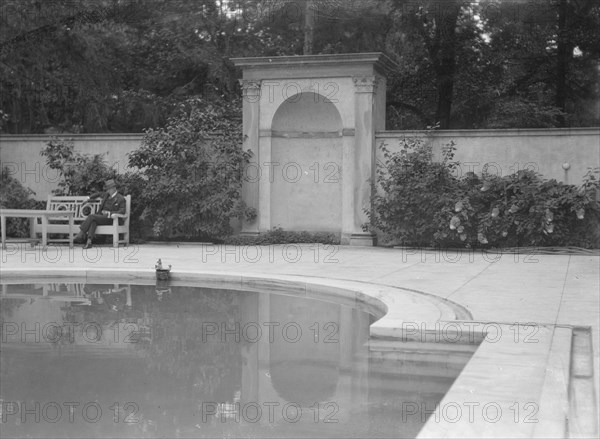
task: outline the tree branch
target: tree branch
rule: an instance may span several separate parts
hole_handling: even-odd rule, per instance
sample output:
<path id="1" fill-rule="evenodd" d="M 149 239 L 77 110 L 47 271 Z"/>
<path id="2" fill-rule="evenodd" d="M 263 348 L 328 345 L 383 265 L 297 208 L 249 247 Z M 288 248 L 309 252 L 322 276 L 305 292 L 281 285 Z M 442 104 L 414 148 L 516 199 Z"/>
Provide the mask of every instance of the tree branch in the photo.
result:
<path id="1" fill-rule="evenodd" d="M 404 102 L 398 101 L 387 101 L 387 106 L 406 109 L 412 112 L 419 117 L 419 119 L 426 125 L 424 126 L 429 126 L 433 125 L 429 117 L 419 108 L 413 105 Z"/>
<path id="2" fill-rule="evenodd" d="M 13 49 L 22 43 L 32 44 L 40 41 L 48 35 L 62 28 L 70 29 L 77 25 L 93 24 L 119 17 L 127 16 L 126 12 L 132 11 L 135 5 L 129 3 L 124 5 L 120 5 L 116 4 L 112 6 L 100 8 L 90 11 L 82 11 L 72 15 L 63 18 L 54 24 L 48 24 L 19 34 L 14 37 L 0 43 L 0 56 L 5 56 Z"/>

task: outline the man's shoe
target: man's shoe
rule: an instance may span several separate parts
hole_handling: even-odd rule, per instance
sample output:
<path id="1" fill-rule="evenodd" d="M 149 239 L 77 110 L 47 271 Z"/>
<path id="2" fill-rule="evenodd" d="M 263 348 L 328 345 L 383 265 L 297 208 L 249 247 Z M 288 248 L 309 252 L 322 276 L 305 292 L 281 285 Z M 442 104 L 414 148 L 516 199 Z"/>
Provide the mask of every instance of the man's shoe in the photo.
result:
<path id="1" fill-rule="evenodd" d="M 84 246 L 83 245 L 83 249 L 87 249 L 92 248 L 92 244 L 91 240 L 88 240 Z"/>
<path id="2" fill-rule="evenodd" d="M 86 234 L 82 232 L 79 232 L 74 238 L 74 243 L 80 244 L 81 243 L 85 242 L 86 238 Z"/>

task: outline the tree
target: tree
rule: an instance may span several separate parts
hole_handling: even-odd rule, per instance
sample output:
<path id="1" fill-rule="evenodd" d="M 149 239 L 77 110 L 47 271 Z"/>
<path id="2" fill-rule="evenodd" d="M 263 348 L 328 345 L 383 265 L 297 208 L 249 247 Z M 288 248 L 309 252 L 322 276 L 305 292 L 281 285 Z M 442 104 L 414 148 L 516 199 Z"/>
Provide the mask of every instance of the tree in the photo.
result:
<path id="1" fill-rule="evenodd" d="M 413 75 L 416 71 L 429 70 L 424 78 L 435 88 L 435 112 L 433 116 L 420 109 L 425 104 L 431 105 L 431 102 L 417 102 L 421 105 L 399 104 L 403 99 L 392 100 L 393 104 L 416 113 L 422 123 L 432 121 L 442 129 L 451 128 L 452 104 L 455 94 L 454 86 L 457 74 L 457 59 L 466 35 L 469 44 L 463 44 L 462 49 L 467 51 L 469 45 L 476 41 L 473 29 L 475 25 L 470 3 L 460 0 L 436 1 L 422 0 L 416 3 L 411 3 L 404 0 L 396 0 L 393 5 L 394 22 L 395 26 L 390 42 L 398 54 L 400 63 L 406 63 L 406 57 L 410 58 L 410 62 L 416 64 L 412 66 Z M 402 88 L 413 88 L 416 84 L 409 83 Z M 422 71 L 414 76 L 423 80 Z"/>
<path id="2" fill-rule="evenodd" d="M 119 80 L 120 71 L 113 61 L 118 58 L 117 42 L 128 22 L 135 22 L 144 12 L 133 3 L 117 3 L 84 1 L 75 5 L 70 2 L 23 2 L 9 1 L 3 11 L 0 51 L 1 104 L 2 112 L 6 115 L 4 124 L 9 132 L 40 132 L 49 127 L 54 126 L 101 131 L 106 127 L 107 103 Z"/>
<path id="3" fill-rule="evenodd" d="M 436 2 L 429 6 L 429 10 L 417 14 L 416 18 L 424 20 L 423 26 L 418 26 L 424 40 L 431 59 L 436 76 L 436 82 L 438 97 L 438 102 L 436 112 L 436 120 L 439 124 L 440 129 L 450 129 L 450 122 L 456 66 L 456 44 L 457 38 L 456 29 L 461 7 L 459 0 L 449 0 L 443 4 Z M 433 5 L 433 13 L 431 10 Z"/>
<path id="4" fill-rule="evenodd" d="M 230 57 L 344 53 L 384 51 L 400 65 L 388 80 L 389 128 L 417 129 L 437 125 L 441 128 L 474 128 L 588 126 L 599 125 L 597 71 L 600 56 L 600 4 L 595 0 L 554 0 L 546 2 L 483 0 L 274 0 L 155 0 L 149 4 L 132 0 L 85 0 L 75 3 L 65 0 L 7 0 L 1 17 L 0 38 L 0 131 L 14 133 L 73 132 L 141 132 L 146 128 L 164 126 L 170 115 L 189 97 L 201 97 L 208 102 L 235 101 L 239 91 Z"/>
<path id="5" fill-rule="evenodd" d="M 502 69 L 495 82 L 499 85 L 495 108 L 491 111 L 488 123 L 494 126 L 536 127 L 553 126 L 584 126 L 597 125 L 600 121 L 600 114 L 593 110 L 600 96 L 597 86 L 597 66 L 600 61 L 599 47 L 600 43 L 600 8 L 597 2 L 583 0 L 579 2 L 557 0 L 552 2 L 530 5 L 524 2 L 506 3 L 484 2 L 482 11 L 489 40 L 486 57 L 491 60 L 493 51 L 504 54 L 504 59 L 495 58 L 492 62 Z"/>
<path id="6" fill-rule="evenodd" d="M 597 109 L 600 90 L 597 86 L 597 66 L 600 61 L 600 4 L 592 0 L 539 2 L 484 0 L 478 3 L 457 2 L 460 7 L 452 39 L 453 13 L 447 2 L 422 1 L 418 3 L 394 0 L 392 15 L 394 25 L 388 35 L 388 50 L 401 67 L 390 80 L 389 97 L 391 122 L 404 129 L 425 128 L 439 122 L 441 128 L 512 128 L 567 126 L 592 126 L 600 124 L 600 114 Z M 441 29 L 447 29 L 441 39 L 436 38 Z"/>
<path id="7" fill-rule="evenodd" d="M 77 3 L 56 0 L 45 2 L 10 2 L 4 10 L 0 47 L 0 62 L 2 131 L 16 133 L 67 132 L 140 132 L 147 127 L 163 125 L 179 103 L 192 95 L 221 99 L 223 94 L 232 96 L 236 94 L 234 71 L 226 58 L 233 55 L 234 42 L 240 40 L 245 32 L 232 27 L 236 25 L 213 0 L 153 1 L 151 9 L 141 2 L 121 2 L 90 0 Z"/>
<path id="8" fill-rule="evenodd" d="M 599 17 L 600 13 L 597 2 L 590 0 L 575 2 L 567 0 L 556 0 L 556 7 L 558 11 L 556 38 L 556 92 L 555 105 L 562 112 L 557 119 L 557 125 L 562 126 L 567 126 L 567 119 L 565 115 L 569 110 L 568 105 L 569 97 L 578 94 L 573 87 L 582 84 L 576 84 L 569 71 L 574 65 L 574 52 L 576 48 L 578 56 L 585 55 L 580 46 L 584 47 L 587 54 L 595 52 L 597 61 L 600 50 L 597 45 L 588 47 L 590 41 L 600 42 L 598 27 L 600 23 Z"/>

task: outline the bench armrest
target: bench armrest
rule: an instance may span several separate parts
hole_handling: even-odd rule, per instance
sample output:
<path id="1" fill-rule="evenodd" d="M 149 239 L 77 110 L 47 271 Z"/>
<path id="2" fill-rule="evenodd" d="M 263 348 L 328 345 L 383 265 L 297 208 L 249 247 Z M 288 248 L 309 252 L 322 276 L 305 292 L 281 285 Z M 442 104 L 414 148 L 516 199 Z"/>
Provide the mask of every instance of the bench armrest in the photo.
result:
<path id="1" fill-rule="evenodd" d="M 116 218 L 126 218 L 129 216 L 126 214 L 119 214 L 113 213 L 115 214 L 111 214 L 111 218 L 113 216 Z"/>

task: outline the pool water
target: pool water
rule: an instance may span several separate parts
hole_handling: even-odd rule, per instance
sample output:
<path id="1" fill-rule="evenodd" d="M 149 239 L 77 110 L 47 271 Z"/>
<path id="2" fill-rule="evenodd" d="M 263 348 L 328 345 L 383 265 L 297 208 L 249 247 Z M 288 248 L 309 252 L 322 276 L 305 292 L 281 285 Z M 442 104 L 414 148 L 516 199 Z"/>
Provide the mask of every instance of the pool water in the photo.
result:
<path id="1" fill-rule="evenodd" d="M 0 395 L 2 437 L 267 437 L 415 437 L 474 351 L 474 346 L 444 350 L 424 343 L 369 338 L 369 326 L 375 319 L 358 303 L 352 306 L 295 295 L 176 286 L 160 281 L 154 285 L 60 283 L 3 285 L 1 306 Z"/>

